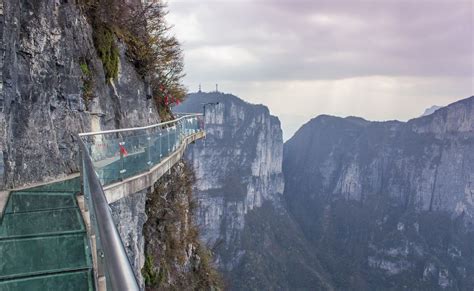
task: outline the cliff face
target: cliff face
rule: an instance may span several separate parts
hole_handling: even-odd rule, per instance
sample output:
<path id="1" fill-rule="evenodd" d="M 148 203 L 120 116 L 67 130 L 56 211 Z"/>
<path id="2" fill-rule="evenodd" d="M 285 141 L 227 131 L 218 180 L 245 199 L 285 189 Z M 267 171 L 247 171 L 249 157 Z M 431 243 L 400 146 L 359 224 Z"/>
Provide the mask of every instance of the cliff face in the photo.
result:
<path id="1" fill-rule="evenodd" d="M 204 232 L 202 237 L 211 246 L 223 244 L 228 250 L 240 241 L 240 235 L 245 225 L 245 216 L 250 210 L 260 207 L 264 201 L 277 201 L 283 192 L 283 176 L 281 170 L 282 152 L 283 148 L 280 124 L 277 118 L 270 115 L 268 110 L 265 106 L 248 104 L 234 96 L 218 93 L 197 93 L 188 95 L 187 102 L 175 109 L 184 112 L 202 112 L 202 103 L 219 102 L 219 105 L 207 105 L 205 120 L 207 137 L 204 142 L 190 147 L 187 156 L 192 162 L 197 178 L 195 187 L 198 194 L 199 204 L 198 218 Z M 219 256 L 217 261 L 230 271 L 238 261 L 238 249 L 228 257 Z"/>
<path id="2" fill-rule="evenodd" d="M 1 31 L 2 47 L 2 86 L 0 102 L 4 109 L 0 114 L 0 150 L 3 154 L 5 172 L 2 182 L 6 187 L 18 186 L 26 183 L 41 181 L 78 171 L 78 147 L 75 138 L 76 133 L 93 130 L 144 125 L 158 121 L 158 115 L 152 100 L 147 98 L 148 88 L 125 55 L 125 46 L 119 43 L 120 54 L 119 77 L 111 83 L 106 82 L 102 64 L 94 47 L 92 36 L 92 28 L 78 5 L 71 1 L 3 0 Z M 93 97 L 92 102 L 85 102 L 85 69 L 93 81 L 89 92 Z"/>
<path id="3" fill-rule="evenodd" d="M 355 287 L 364 289 L 391 288 L 404 285 L 414 288 L 428 289 L 449 288 L 457 290 L 465 290 L 474 284 L 474 249 L 471 242 L 474 237 L 474 117 L 474 96 L 427 115 L 405 123 L 397 122 L 370 122 L 357 118 L 317 117 L 306 124 L 285 144 L 283 166 L 285 178 L 285 197 L 290 211 L 315 249 L 319 253 L 325 269 L 330 272 L 337 288 Z"/>
<path id="4" fill-rule="evenodd" d="M 143 233 L 143 229 L 144 225 L 148 219 L 146 205 L 147 197 L 152 194 L 147 191 L 142 191 L 118 200 L 110 205 L 113 217 L 119 232 L 133 270 L 138 281 L 139 285 L 142 290 L 145 288 L 145 282 L 141 271 L 145 263 L 145 237 Z"/>
<path id="5" fill-rule="evenodd" d="M 224 273 L 230 289 L 240 290 L 257 289 L 330 288 L 325 276 L 319 265 L 317 257 L 311 251 L 298 228 L 283 207 L 282 196 L 284 186 L 281 166 L 283 145 L 279 119 L 270 115 L 267 107 L 249 104 L 232 95 L 217 93 L 191 93 L 185 102 L 175 110 L 181 112 L 202 112 L 204 103 L 219 102 L 219 105 L 206 105 L 206 139 L 201 143 L 190 146 L 187 156 L 196 174 L 195 192 L 198 200 L 197 220 L 201 230 L 201 237 L 214 252 L 216 263 Z"/>

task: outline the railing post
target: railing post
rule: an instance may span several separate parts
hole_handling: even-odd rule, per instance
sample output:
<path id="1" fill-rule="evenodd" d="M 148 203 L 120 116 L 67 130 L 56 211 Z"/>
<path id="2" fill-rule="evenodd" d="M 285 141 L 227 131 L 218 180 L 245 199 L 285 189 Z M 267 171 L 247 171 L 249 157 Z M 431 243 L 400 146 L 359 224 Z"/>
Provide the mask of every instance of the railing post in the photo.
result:
<path id="1" fill-rule="evenodd" d="M 151 153 L 151 145 L 152 147 L 151 140 L 151 136 L 152 135 L 148 134 L 147 139 L 148 146 L 147 149 L 148 154 L 147 152 L 148 163 L 147 161 L 147 163 L 150 170 L 152 166 Z"/>
<path id="2" fill-rule="evenodd" d="M 162 157 L 162 131 L 160 127 L 159 140 L 159 161 L 161 161 Z"/>
<path id="3" fill-rule="evenodd" d="M 125 142 L 123 137 L 122 134 L 118 134 L 120 135 L 119 149 L 120 161 L 120 168 L 119 172 L 120 180 L 124 180 L 124 174 L 126 171 L 125 166 L 124 155 L 124 151 L 126 142 Z"/>
<path id="4" fill-rule="evenodd" d="M 87 199 L 85 195 L 84 187 L 84 183 L 83 179 L 84 175 L 84 164 L 83 155 L 84 155 L 83 151 L 79 148 L 79 154 L 80 176 L 79 180 L 80 180 L 80 192 L 84 197 L 84 199 Z M 88 207 L 87 203 L 84 203 L 86 209 L 86 211 Z M 78 137 L 79 139 L 81 138 L 79 137 Z"/>
<path id="5" fill-rule="evenodd" d="M 181 129 L 182 139 L 181 143 L 185 140 L 186 136 L 185 129 L 185 120 L 182 120 L 181 123 Z"/>
<path id="6" fill-rule="evenodd" d="M 176 144 L 176 140 L 177 134 L 176 136 L 177 131 L 176 129 L 176 125 L 175 123 L 172 127 L 173 137 L 171 148 L 171 152 L 173 152 L 175 150 Z M 169 153 L 168 155 L 170 155 Z"/>
<path id="7" fill-rule="evenodd" d="M 182 126 L 182 122 L 180 121 L 178 121 L 178 145 L 180 145 L 181 144 L 183 139 Z"/>
<path id="8" fill-rule="evenodd" d="M 170 137 L 169 131 L 169 127 L 167 127 L 167 155 L 169 154 L 170 148 L 170 141 L 168 140 L 170 140 L 169 136 Z"/>

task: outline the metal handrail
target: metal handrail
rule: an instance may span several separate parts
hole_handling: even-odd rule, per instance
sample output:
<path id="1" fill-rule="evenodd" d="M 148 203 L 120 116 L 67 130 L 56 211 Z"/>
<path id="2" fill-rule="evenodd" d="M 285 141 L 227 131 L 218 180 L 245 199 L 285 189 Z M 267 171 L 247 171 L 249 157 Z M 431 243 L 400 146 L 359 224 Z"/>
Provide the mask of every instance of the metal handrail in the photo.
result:
<path id="1" fill-rule="evenodd" d="M 141 127 L 126 128 L 120 129 L 101 131 L 93 132 L 79 133 L 79 137 L 90 136 L 102 134 L 106 134 L 123 132 L 130 131 L 144 130 L 176 123 L 181 120 L 187 118 L 194 116 L 203 116 L 203 114 L 199 113 L 194 113 L 196 114 L 191 114 L 185 115 L 173 120 L 165 122 L 155 124 Z"/>
<path id="2" fill-rule="evenodd" d="M 79 143 L 82 153 L 83 170 L 81 174 L 86 175 L 89 186 L 91 203 L 93 209 L 90 209 L 95 215 L 97 222 L 97 229 L 104 254 L 104 258 L 107 268 L 107 273 L 110 279 L 111 290 L 139 290 L 138 284 L 118 231 L 114 223 L 109 205 L 100 182 L 95 172 L 92 161 L 82 140 L 79 137 Z"/>

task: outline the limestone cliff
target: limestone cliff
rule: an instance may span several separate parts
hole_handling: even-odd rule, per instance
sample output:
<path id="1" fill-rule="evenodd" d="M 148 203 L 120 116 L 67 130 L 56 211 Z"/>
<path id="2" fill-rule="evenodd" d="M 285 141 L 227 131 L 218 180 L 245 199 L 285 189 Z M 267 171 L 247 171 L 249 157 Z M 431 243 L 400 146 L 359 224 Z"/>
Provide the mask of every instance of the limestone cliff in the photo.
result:
<path id="1" fill-rule="evenodd" d="M 283 177 L 281 169 L 283 146 L 279 119 L 270 115 L 268 109 L 261 105 L 251 105 L 231 95 L 218 93 L 197 93 L 188 95 L 187 101 L 175 109 L 184 112 L 198 112 L 202 110 L 202 104 L 210 102 L 219 102 L 219 104 L 206 106 L 205 122 L 207 135 L 205 142 L 190 147 L 187 156 L 191 161 L 196 174 L 196 190 L 198 194 L 199 204 L 198 218 L 204 232 L 203 237 L 208 244 L 213 246 L 222 244 L 227 248 L 234 248 L 235 244 L 239 242 L 241 233 L 245 225 L 245 216 L 250 210 L 260 207 L 266 201 L 278 201 L 283 192 Z M 238 261 L 239 251 L 237 248 L 234 253 L 227 258 L 218 257 L 219 263 L 225 265 L 229 271 Z"/>
<path id="2" fill-rule="evenodd" d="M 156 107 L 147 94 L 148 90 L 147 86 L 125 54 L 125 45 L 118 43 L 120 53 L 118 79 L 106 83 L 103 66 L 94 46 L 92 28 L 80 7 L 75 1 L 35 0 L 3 0 L 1 28 L 1 69 L 2 73 L 0 105 L 0 150 L 3 155 L 5 173 L 1 184 L 11 187 L 49 179 L 78 171 L 78 147 L 75 138 L 75 133 L 101 129 L 106 129 L 144 125 L 159 121 Z M 85 102 L 85 73 L 93 82 L 87 93 L 92 95 L 92 101 Z"/>

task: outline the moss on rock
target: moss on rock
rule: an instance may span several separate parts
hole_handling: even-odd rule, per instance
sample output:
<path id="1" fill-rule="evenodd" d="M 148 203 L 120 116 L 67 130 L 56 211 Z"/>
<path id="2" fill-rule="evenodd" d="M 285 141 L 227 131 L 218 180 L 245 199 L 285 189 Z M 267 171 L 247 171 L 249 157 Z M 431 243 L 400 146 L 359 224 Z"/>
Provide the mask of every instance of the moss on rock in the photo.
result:
<path id="1" fill-rule="evenodd" d="M 89 104 L 89 103 L 93 98 L 93 92 L 94 82 L 92 73 L 87 62 L 85 61 L 80 61 L 80 66 L 82 73 L 83 89 L 82 87 L 83 93 L 82 97 L 86 105 L 87 108 Z"/>
<path id="2" fill-rule="evenodd" d="M 94 28 L 94 35 L 93 35 L 95 47 L 104 67 L 105 74 L 106 80 L 115 79 L 118 77 L 119 63 L 119 57 L 120 57 L 118 48 L 115 42 L 115 36 L 112 30 L 106 24 L 102 23 L 97 23 Z"/>

